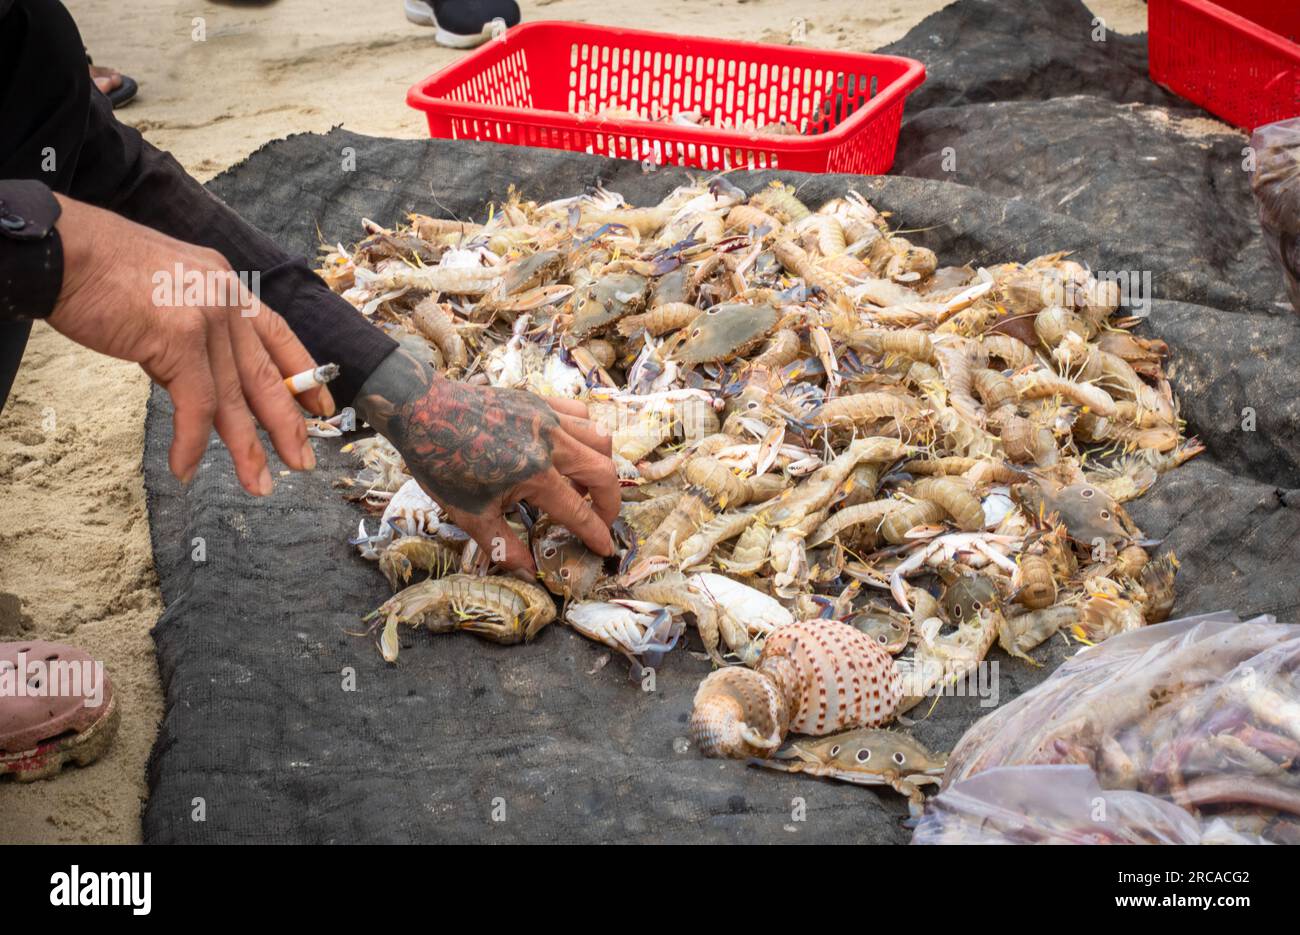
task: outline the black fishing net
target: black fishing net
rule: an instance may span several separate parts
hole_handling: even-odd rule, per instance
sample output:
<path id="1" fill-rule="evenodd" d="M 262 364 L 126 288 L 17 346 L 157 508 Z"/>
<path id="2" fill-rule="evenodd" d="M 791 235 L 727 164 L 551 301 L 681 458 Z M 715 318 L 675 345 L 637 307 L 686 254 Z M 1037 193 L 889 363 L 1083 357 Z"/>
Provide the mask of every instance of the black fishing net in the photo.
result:
<path id="1" fill-rule="evenodd" d="M 904 801 L 894 795 L 703 759 L 685 744 L 691 699 L 709 664 L 680 649 L 663 660 L 651 692 L 628 679 L 626 663 L 556 623 L 528 646 L 502 647 L 466 635 L 436 636 L 412 630 L 398 666 L 384 665 L 370 640 L 350 635 L 389 592 L 381 576 L 345 543 L 361 515 L 330 483 L 354 468 L 335 442 L 320 442 L 317 472 L 280 478 L 271 499 L 247 498 L 215 440 L 191 488 L 182 491 L 167 472 L 170 402 L 156 391 L 150 403 L 145 467 L 155 554 L 167 609 L 155 630 L 167 709 L 151 763 L 144 838 L 151 842 L 607 841 L 906 842 Z M 1149 272 L 1151 297 L 1142 331 L 1169 341 L 1183 414 L 1209 452 L 1162 479 L 1130 511 L 1149 536 L 1165 538 L 1182 560 L 1177 614 L 1229 609 L 1295 619 L 1300 593 L 1293 571 L 1300 525 L 1300 336 L 1261 241 L 1241 152 L 1244 136 L 1191 136 L 1179 120 L 1198 114 L 1147 82 L 1141 38 L 1091 37 L 1091 15 L 1075 0 L 1034 4 L 965 0 L 927 19 L 891 49 L 926 61 L 931 77 L 909 108 L 895 171 L 922 178 L 736 173 L 733 180 L 751 192 L 776 177 L 790 180 L 811 205 L 855 187 L 947 262 L 994 263 L 1069 248 L 1096 270 Z M 379 140 L 337 130 L 273 142 L 211 183 L 213 191 L 291 250 L 314 255 L 321 241 L 355 241 L 362 216 L 389 223 L 412 211 L 477 218 L 513 184 L 538 201 L 574 194 L 598 179 L 636 203 L 655 202 L 692 174 L 567 153 L 455 142 Z M 947 750 L 985 710 L 977 697 L 948 697 L 912 729 L 922 742 Z M 1037 670 L 994 651 L 1001 702 L 1042 680 L 1062 657 L 1058 639 L 1035 652 L 1048 665 Z"/>

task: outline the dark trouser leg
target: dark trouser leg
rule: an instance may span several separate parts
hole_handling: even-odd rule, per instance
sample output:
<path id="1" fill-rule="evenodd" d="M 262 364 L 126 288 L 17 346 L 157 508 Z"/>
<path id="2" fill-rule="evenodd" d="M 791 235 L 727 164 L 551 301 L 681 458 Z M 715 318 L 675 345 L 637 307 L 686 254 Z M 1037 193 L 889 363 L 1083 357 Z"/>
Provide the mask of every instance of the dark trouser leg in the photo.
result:
<path id="1" fill-rule="evenodd" d="M 74 177 L 86 134 L 91 92 L 83 45 L 69 13 L 55 0 L 19 0 L 0 20 L 0 179 L 39 179 L 55 191 L 66 192 Z M 31 326 L 31 321 L 0 321 L 0 410 L 4 406 L 26 346 Z"/>
<path id="2" fill-rule="evenodd" d="M 27 343 L 31 326 L 30 320 L 16 322 L 0 322 L 0 412 L 2 412 L 13 383 Z"/>

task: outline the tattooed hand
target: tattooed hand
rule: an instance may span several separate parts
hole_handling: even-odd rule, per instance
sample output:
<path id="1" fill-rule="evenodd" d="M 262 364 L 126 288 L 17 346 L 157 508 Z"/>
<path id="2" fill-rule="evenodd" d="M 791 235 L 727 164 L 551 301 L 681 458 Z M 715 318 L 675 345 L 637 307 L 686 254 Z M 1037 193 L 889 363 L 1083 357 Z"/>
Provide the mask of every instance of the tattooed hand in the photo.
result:
<path id="1" fill-rule="evenodd" d="M 446 380 L 400 348 L 392 353 L 363 385 L 355 403 L 358 412 L 400 451 L 410 472 L 425 490 L 446 509 L 450 520 L 470 534 L 486 552 L 499 555 L 504 544 L 506 566 L 532 569 L 530 550 L 510 531 L 503 514 L 516 502 L 524 499 L 570 529 L 599 555 L 614 553 L 609 527 L 619 512 L 620 496 L 616 472 L 610 457 L 610 438 L 586 418 L 586 405 L 574 400 L 547 400 L 523 391 L 478 387 Z"/>

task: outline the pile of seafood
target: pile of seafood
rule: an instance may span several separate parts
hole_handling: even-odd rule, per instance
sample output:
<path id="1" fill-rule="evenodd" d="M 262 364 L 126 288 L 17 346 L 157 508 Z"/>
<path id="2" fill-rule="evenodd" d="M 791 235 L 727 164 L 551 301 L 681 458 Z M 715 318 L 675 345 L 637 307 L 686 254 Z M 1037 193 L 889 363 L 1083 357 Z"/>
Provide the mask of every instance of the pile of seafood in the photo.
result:
<path id="1" fill-rule="evenodd" d="M 655 665 L 693 627 L 716 669 L 698 688 L 692 734 L 704 754 L 746 757 L 850 781 L 887 782 L 908 792 L 942 767 L 942 759 L 881 726 L 973 674 L 994 644 L 1031 666 L 1030 651 L 1054 635 L 1090 644 L 1165 618 L 1173 606 L 1174 555 L 1158 555 L 1123 506 L 1201 448 L 1185 436 L 1166 372 L 1164 342 L 1134 335 L 1117 287 L 1062 252 L 984 267 L 946 266 L 854 191 L 814 208 L 781 182 L 748 195 L 721 176 L 677 189 L 657 205 L 633 206 L 603 187 L 541 205 L 514 194 L 479 223 L 414 215 L 393 229 L 365 220 L 363 241 L 327 251 L 320 273 L 333 290 L 450 379 L 580 399 L 609 434 L 622 485 L 618 566 L 608 565 L 563 528 L 522 505 L 510 521 L 531 542 L 539 582 L 493 573 L 490 560 L 407 475 L 398 452 L 379 436 L 348 445 L 362 465 L 346 492 L 380 520 L 374 532 L 363 519 L 354 544 L 384 572 L 397 593 L 372 615 L 384 658 L 397 659 L 399 624 L 472 632 L 506 644 L 531 639 L 555 619 L 643 665 Z M 788 733 L 819 736 L 854 730 L 843 744 L 785 743 Z"/>

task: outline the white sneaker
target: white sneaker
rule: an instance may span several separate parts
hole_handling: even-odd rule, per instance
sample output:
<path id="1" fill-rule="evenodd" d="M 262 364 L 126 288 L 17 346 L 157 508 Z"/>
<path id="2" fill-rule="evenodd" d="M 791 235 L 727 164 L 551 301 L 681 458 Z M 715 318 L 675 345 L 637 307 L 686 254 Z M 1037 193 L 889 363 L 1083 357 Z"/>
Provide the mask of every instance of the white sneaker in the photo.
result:
<path id="1" fill-rule="evenodd" d="M 446 47 L 460 49 L 475 48 L 519 22 L 520 14 L 515 0 L 404 0 L 404 10 L 407 20 L 418 25 L 436 27 L 435 42 Z"/>

